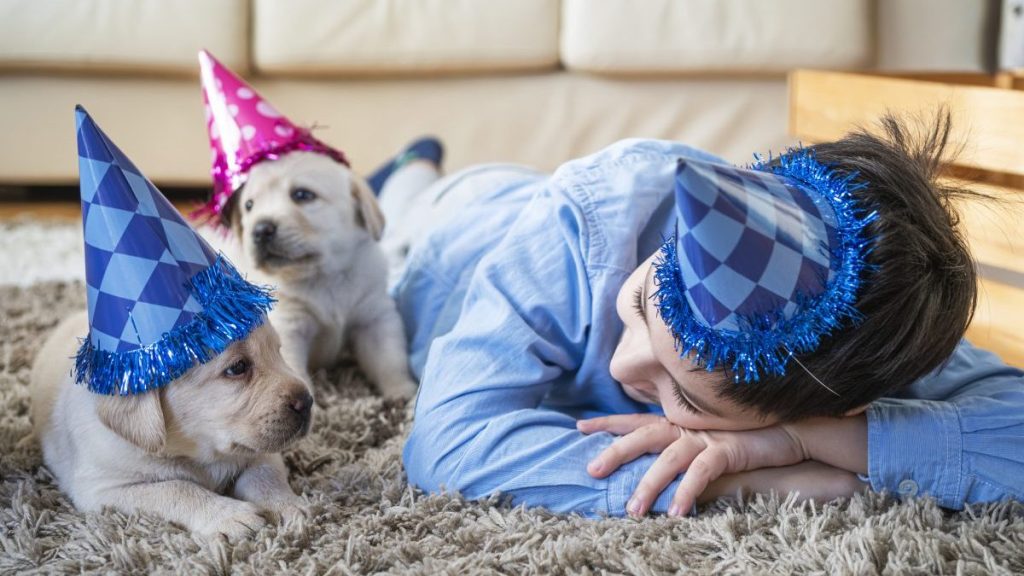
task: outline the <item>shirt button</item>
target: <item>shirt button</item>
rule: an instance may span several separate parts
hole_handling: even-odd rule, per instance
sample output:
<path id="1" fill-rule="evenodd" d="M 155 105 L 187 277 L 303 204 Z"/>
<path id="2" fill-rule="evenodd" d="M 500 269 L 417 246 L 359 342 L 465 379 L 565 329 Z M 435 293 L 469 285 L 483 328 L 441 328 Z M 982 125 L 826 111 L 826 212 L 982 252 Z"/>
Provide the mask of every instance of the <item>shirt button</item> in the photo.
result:
<path id="1" fill-rule="evenodd" d="M 898 493 L 903 496 L 908 497 L 912 497 L 917 495 L 919 489 L 918 484 L 914 481 L 909 479 L 905 479 L 899 483 L 898 488 Z"/>

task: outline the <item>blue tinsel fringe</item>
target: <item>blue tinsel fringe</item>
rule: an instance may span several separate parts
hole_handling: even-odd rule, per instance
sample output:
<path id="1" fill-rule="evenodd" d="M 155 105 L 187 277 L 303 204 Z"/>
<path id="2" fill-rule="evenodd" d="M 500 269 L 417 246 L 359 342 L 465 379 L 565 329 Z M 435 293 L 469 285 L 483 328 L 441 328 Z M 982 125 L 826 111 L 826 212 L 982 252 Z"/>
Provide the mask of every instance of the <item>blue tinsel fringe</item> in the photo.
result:
<path id="1" fill-rule="evenodd" d="M 126 395 L 140 393 L 159 388 L 178 378 L 198 363 L 204 363 L 223 351 L 233 342 L 245 338 L 253 330 L 263 324 L 274 301 L 269 288 L 254 285 L 246 281 L 225 257 L 219 256 L 212 266 L 194 275 L 189 281 L 187 288 L 203 309 L 188 322 L 166 333 L 160 341 L 135 350 L 124 352 L 111 352 L 94 348 L 90 338 L 86 337 L 79 348 L 75 362 L 76 382 L 87 386 L 91 392 L 112 395 Z"/>
<path id="2" fill-rule="evenodd" d="M 756 161 L 750 168 L 789 178 L 815 191 L 828 202 L 835 214 L 838 241 L 829 252 L 834 274 L 821 294 L 798 301 L 798 312 L 787 320 L 780 311 L 755 317 L 741 317 L 741 331 L 715 330 L 695 318 L 684 295 L 684 285 L 679 267 L 674 236 L 664 243 L 655 266 L 655 301 L 661 317 L 674 335 L 676 348 L 682 357 L 692 355 L 694 362 L 710 371 L 720 366 L 730 367 L 736 381 L 757 382 L 763 374 L 784 375 L 789 356 L 809 353 L 817 349 L 822 339 L 846 321 L 857 322 L 862 318 L 855 306 L 872 241 L 866 237 L 865 228 L 878 218 L 877 212 L 860 207 L 853 193 L 867 185 L 856 181 L 857 173 L 841 175 L 834 169 L 818 162 L 811 151 L 803 148 L 787 151 L 775 165 L 756 156 Z"/>

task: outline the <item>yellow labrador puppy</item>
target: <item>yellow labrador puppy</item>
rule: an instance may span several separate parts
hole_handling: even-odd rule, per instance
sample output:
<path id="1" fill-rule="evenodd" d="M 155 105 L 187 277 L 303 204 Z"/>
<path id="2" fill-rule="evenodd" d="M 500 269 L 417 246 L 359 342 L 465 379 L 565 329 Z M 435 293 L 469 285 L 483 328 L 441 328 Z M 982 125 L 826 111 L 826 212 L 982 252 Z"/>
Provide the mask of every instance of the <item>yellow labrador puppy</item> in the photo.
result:
<path id="1" fill-rule="evenodd" d="M 361 368 L 385 397 L 411 397 L 417 388 L 408 371 L 407 348 L 403 325 L 392 298 L 386 293 L 387 261 L 378 244 L 384 225 L 383 216 L 367 183 L 344 166 L 324 155 L 296 150 L 275 161 L 257 163 L 250 171 L 245 186 L 232 197 L 230 220 L 235 245 L 226 248 L 251 280 L 276 285 L 279 302 L 269 317 L 282 336 L 282 354 L 289 364 L 304 373 L 335 364 L 346 345 L 350 345 Z"/>
<path id="2" fill-rule="evenodd" d="M 35 435 L 41 442 L 45 463 L 78 509 L 93 512 L 107 506 L 126 512 L 153 512 L 205 536 L 225 535 L 234 541 L 265 525 L 267 516 L 284 521 L 302 515 L 301 500 L 291 490 L 280 451 L 308 433 L 313 401 L 308 385 L 284 363 L 279 352 L 279 338 L 271 325 L 267 322 L 205 364 L 199 364 L 162 388 L 131 396 L 104 396 L 74 383 L 70 371 L 78 343 L 76 336 L 89 332 L 87 313 L 83 312 L 67 319 L 51 334 L 37 356 L 32 373 L 32 413 Z"/>

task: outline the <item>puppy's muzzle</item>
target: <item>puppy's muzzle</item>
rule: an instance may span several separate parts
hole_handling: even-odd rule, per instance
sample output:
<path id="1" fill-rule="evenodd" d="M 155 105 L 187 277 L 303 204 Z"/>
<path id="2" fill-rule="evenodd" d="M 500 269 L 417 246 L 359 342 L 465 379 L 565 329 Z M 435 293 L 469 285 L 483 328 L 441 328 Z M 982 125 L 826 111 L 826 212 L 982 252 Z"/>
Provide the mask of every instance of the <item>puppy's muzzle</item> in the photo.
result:
<path id="1" fill-rule="evenodd" d="M 312 395 L 307 390 L 302 390 L 291 395 L 287 401 L 287 408 L 290 412 L 298 427 L 303 435 L 308 432 L 311 420 L 312 407 L 314 402 Z"/>
<path id="2" fill-rule="evenodd" d="M 264 247 L 273 241 L 277 231 L 277 227 L 276 223 L 270 220 L 261 220 L 255 224 L 251 232 L 254 244 L 259 247 Z"/>
<path id="3" fill-rule="evenodd" d="M 256 265 L 263 268 L 272 268 L 292 264 L 294 259 L 292 254 L 280 246 L 277 223 L 272 220 L 260 220 L 253 227 L 251 231 Z"/>

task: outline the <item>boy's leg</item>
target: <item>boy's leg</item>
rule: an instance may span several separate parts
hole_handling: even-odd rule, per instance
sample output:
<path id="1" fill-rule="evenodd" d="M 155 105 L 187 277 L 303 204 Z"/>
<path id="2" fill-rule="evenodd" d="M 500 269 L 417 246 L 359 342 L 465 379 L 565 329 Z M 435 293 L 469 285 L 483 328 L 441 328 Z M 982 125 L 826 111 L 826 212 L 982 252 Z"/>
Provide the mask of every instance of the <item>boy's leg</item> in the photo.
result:
<path id="1" fill-rule="evenodd" d="M 394 173 L 408 163 L 418 159 L 428 161 L 439 167 L 443 164 L 444 152 L 443 145 L 436 137 L 426 136 L 414 141 L 399 154 L 381 166 L 371 174 L 367 176 L 367 181 L 376 196 L 380 196 L 385 185 Z"/>
<path id="2" fill-rule="evenodd" d="M 407 217 L 420 194 L 441 178 L 440 168 L 431 162 L 423 160 L 417 160 L 403 166 L 394 172 L 385 183 L 379 195 L 378 201 L 386 221 L 402 221 Z M 385 230 L 385 236 L 389 233 L 395 233 L 395 230 Z"/>
<path id="3" fill-rule="evenodd" d="M 490 163 L 476 165 L 446 176 L 435 184 L 431 188 L 422 198 L 425 220 L 432 228 L 443 224 L 447 217 L 458 213 L 461 208 L 484 196 L 498 192 L 516 183 L 545 176 L 541 172 L 523 165 L 504 163 Z"/>
<path id="4" fill-rule="evenodd" d="M 379 197 L 380 206 L 385 219 L 385 226 L 381 240 L 381 246 L 388 259 L 389 269 L 393 271 L 404 267 L 405 257 L 414 236 L 422 226 L 417 210 L 421 203 L 420 199 L 431 186 L 441 178 L 439 168 L 431 162 L 418 160 L 406 164 L 392 173 L 384 184 Z"/>
<path id="5" fill-rule="evenodd" d="M 389 285 L 394 285 L 404 271 L 406 256 L 418 241 L 426 238 L 436 229 L 461 212 L 464 207 L 483 197 L 497 193 L 515 183 L 544 176 L 540 172 L 524 166 L 509 164 L 479 164 L 438 179 L 436 171 L 431 174 L 428 163 L 417 162 L 404 166 L 398 170 L 385 185 L 381 195 L 382 206 L 387 200 L 389 206 L 383 209 L 387 221 L 381 244 L 389 260 Z M 393 200 L 388 200 L 387 196 L 392 193 L 391 180 L 396 180 Z M 395 226 L 391 225 L 391 213 L 397 215 Z M 429 185 L 423 186 L 432 176 L 434 180 Z"/>

